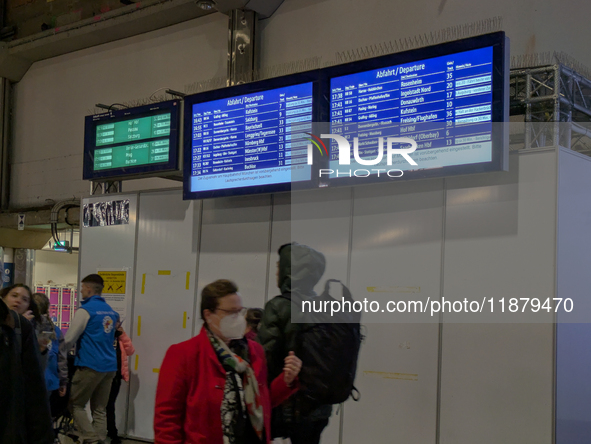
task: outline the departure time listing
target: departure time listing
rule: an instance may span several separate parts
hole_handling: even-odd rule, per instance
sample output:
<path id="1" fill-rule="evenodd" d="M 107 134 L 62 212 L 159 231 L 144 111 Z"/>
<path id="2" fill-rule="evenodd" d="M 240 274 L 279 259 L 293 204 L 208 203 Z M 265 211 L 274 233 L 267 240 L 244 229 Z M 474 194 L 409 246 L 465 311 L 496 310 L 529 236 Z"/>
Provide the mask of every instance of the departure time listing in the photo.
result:
<path id="1" fill-rule="evenodd" d="M 192 140 L 192 191 L 199 191 L 235 187 L 238 182 L 245 181 L 244 185 L 261 185 L 310 179 L 307 158 L 305 133 L 311 131 L 312 119 L 312 84 L 309 83 L 203 103 L 193 105 Z"/>
<path id="2" fill-rule="evenodd" d="M 417 157 L 423 149 L 450 153 L 448 163 L 455 164 L 490 160 L 492 123 L 492 47 L 474 50 L 335 78 L 331 80 L 331 132 L 351 139 L 364 133 L 374 140 L 359 144 L 361 157 L 375 157 L 377 137 L 411 137 L 417 142 Z M 474 158 L 463 159 L 457 154 L 460 150 L 451 147 L 465 146 Z M 338 159 L 338 147 L 333 143 L 331 151 L 331 162 Z M 446 166 L 443 162 L 432 166 Z M 424 168 L 429 165 L 424 163 L 418 166 Z"/>

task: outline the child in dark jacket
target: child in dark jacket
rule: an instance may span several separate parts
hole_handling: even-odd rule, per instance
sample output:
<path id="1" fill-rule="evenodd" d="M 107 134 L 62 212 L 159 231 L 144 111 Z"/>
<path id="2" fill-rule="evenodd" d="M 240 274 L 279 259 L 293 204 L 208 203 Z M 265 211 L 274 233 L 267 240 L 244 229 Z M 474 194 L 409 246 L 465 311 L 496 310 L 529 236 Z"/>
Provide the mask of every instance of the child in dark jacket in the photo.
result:
<path id="1" fill-rule="evenodd" d="M 48 297 L 42 293 L 34 293 L 33 299 L 38 308 L 41 319 L 38 335 L 42 335 L 49 340 L 47 363 L 45 371 L 45 379 L 50 398 L 51 413 L 53 418 L 61 417 L 67 407 L 67 400 L 66 395 L 67 391 L 68 377 L 67 356 L 63 347 L 64 337 L 61 331 L 53 322 L 49 314 L 50 302 Z"/>

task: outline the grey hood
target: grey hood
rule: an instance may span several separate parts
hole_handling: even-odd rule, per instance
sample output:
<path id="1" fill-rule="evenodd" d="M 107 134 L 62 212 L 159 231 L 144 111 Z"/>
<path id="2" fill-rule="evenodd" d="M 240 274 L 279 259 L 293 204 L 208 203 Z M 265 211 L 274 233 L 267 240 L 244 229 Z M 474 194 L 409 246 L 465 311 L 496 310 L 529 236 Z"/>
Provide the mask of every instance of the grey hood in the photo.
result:
<path id="1" fill-rule="evenodd" d="M 283 245 L 278 252 L 280 257 L 279 262 L 279 286 L 282 293 L 297 293 L 305 295 L 314 295 L 313 288 L 319 281 L 324 273 L 326 264 L 324 255 L 310 247 L 303 245 L 294 242 L 294 243 Z"/>

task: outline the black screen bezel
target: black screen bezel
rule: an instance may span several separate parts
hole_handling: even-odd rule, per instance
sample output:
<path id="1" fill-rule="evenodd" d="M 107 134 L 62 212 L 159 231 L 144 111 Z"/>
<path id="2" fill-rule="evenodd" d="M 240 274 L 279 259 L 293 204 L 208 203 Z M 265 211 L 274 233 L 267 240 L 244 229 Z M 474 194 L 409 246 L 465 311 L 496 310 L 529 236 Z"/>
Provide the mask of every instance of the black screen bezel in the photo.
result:
<path id="1" fill-rule="evenodd" d="M 180 100 L 173 100 L 137 107 L 111 111 L 104 113 L 85 117 L 85 135 L 83 169 L 83 180 L 112 179 L 132 179 L 146 177 L 158 177 L 160 173 L 169 173 L 179 172 L 178 162 L 179 158 L 179 127 L 182 105 Z M 94 171 L 94 153 L 96 149 L 101 149 L 105 147 L 96 147 L 96 126 L 107 123 L 115 123 L 133 118 L 149 117 L 167 111 L 171 112 L 171 131 L 169 137 L 169 160 L 163 163 L 116 168 L 98 171 Z"/>
<path id="2" fill-rule="evenodd" d="M 314 188 L 320 187 L 318 171 L 327 165 L 328 159 L 320 157 L 315 152 L 313 161 L 311 179 L 307 181 L 251 186 L 247 187 L 241 186 L 226 189 L 203 191 L 190 191 L 192 157 L 192 107 L 197 104 L 275 89 L 307 83 L 312 83 L 312 122 L 326 121 L 328 117 L 328 90 L 320 75 L 320 69 L 306 72 L 239 85 L 200 93 L 185 97 L 184 119 L 183 156 L 184 165 L 183 170 L 183 199 L 190 200 L 284 192 Z"/>
<path id="3" fill-rule="evenodd" d="M 492 61 L 493 65 L 492 76 L 492 158 L 490 162 L 486 162 L 451 166 L 412 171 L 404 171 L 403 177 L 390 177 L 386 175 L 363 177 L 351 177 L 325 178 L 329 187 L 340 186 L 349 186 L 374 183 L 387 183 L 391 182 L 444 177 L 498 171 L 503 171 L 507 169 L 508 147 L 504 125 L 495 125 L 494 122 L 506 122 L 508 118 L 508 88 L 506 80 L 509 72 L 507 53 L 508 47 L 504 31 L 484 35 L 432 46 L 349 63 L 328 68 L 322 71 L 323 78 L 331 94 L 331 79 L 343 76 L 410 63 L 451 54 L 489 47 L 493 49 Z"/>

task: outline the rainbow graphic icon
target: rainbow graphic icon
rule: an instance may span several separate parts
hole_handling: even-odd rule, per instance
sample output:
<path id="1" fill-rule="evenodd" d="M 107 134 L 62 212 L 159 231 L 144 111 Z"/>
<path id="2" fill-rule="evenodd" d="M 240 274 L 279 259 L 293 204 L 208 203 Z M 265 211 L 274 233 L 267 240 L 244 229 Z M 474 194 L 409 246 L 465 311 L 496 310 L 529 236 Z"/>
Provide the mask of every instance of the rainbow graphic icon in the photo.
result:
<path id="1" fill-rule="evenodd" d="M 328 156 L 328 151 L 326 146 L 320 138 L 311 133 L 304 133 L 311 136 L 313 138 L 307 138 L 312 144 L 308 144 L 307 162 L 309 166 L 313 164 L 313 145 L 317 147 L 322 157 L 326 152 L 326 156 Z M 324 149 L 324 151 L 322 150 L 321 145 Z"/>
<path id="2" fill-rule="evenodd" d="M 318 149 L 323 157 L 326 152 L 327 157 L 328 155 L 328 151 L 325 145 L 320 138 L 310 133 L 306 133 L 315 139 L 321 144 L 324 149 L 324 152 L 320 147 L 320 146 L 315 140 L 308 138 L 306 139 L 308 140 L 314 144 Z"/>

